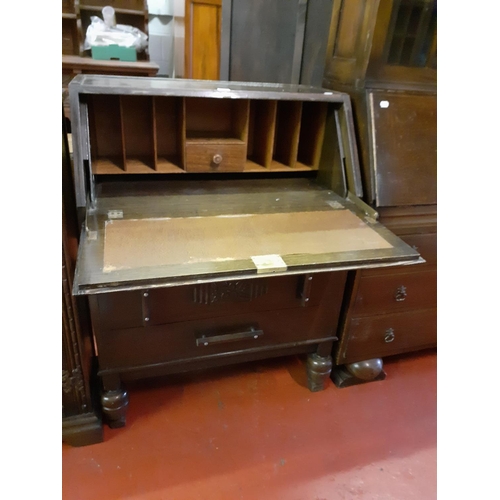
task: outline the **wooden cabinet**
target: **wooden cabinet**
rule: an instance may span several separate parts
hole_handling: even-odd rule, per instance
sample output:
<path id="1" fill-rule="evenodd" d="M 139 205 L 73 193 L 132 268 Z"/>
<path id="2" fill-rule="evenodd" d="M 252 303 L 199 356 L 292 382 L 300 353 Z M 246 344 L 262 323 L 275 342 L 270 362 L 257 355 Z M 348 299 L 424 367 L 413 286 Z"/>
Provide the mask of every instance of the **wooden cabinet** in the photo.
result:
<path id="1" fill-rule="evenodd" d="M 389 0 L 380 2 L 377 14 L 369 62 L 367 70 L 367 77 L 371 80 L 402 83 L 425 84 L 435 85 L 437 73 L 437 0 Z"/>
<path id="2" fill-rule="evenodd" d="M 110 426 L 124 425 L 128 398 L 122 382 L 133 379 L 290 354 L 306 353 L 309 390 L 321 390 L 332 368 L 331 352 L 336 336 L 347 276 L 352 270 L 420 264 L 420 254 L 371 217 L 371 210 L 357 197 L 360 175 L 348 95 L 305 86 L 163 79 L 81 76 L 69 84 L 72 107 L 77 204 L 86 214 L 75 276 L 74 295 L 88 296 L 102 384 L 101 404 Z"/>
<path id="3" fill-rule="evenodd" d="M 393 0 L 385 2 L 340 2 L 332 17 L 329 46 L 332 55 L 325 68 L 324 86 L 349 93 L 352 99 L 359 142 L 363 184 L 363 199 L 375 210 L 380 221 L 418 251 L 426 261 L 425 265 L 387 269 L 361 270 L 349 274 L 345 306 L 339 330 L 340 341 L 336 348 L 334 380 L 340 387 L 382 377 L 382 357 L 436 346 L 437 339 L 436 316 L 437 306 L 436 289 L 437 181 L 436 2 L 431 0 Z M 349 39 L 354 26 L 359 36 Z"/>
<path id="4" fill-rule="evenodd" d="M 147 50 L 138 54 L 138 61 L 134 62 L 111 60 L 95 60 L 90 57 L 90 52 L 82 50 L 87 28 L 91 20 L 91 16 L 98 16 L 102 18 L 102 7 L 111 5 L 115 10 L 117 23 L 132 25 L 147 34 L 148 30 L 148 17 L 147 4 L 142 0 L 85 0 L 81 2 L 77 0 L 64 0 L 62 6 L 62 89 L 67 92 L 69 82 L 78 74 L 101 74 L 118 75 L 153 76 L 157 74 L 159 67 L 156 63 L 150 62 Z M 64 106 L 65 116 L 70 120 L 70 107 L 68 99 L 65 99 Z"/>
<path id="5" fill-rule="evenodd" d="M 418 251 L 427 262 L 423 265 L 382 270 L 358 271 L 349 276 L 348 299 L 339 336 L 341 340 L 336 353 L 337 365 L 346 365 L 436 346 L 437 340 L 437 297 L 436 292 L 437 268 L 436 111 L 436 96 L 429 93 L 374 91 L 368 90 L 365 95 L 369 136 L 366 141 L 369 146 L 364 162 L 365 197 L 379 211 L 380 221 Z M 342 375 L 335 379 L 340 386 L 348 385 L 345 369 L 341 367 L 334 373 Z"/>
<path id="6" fill-rule="evenodd" d="M 374 83 L 409 87 L 416 85 L 435 87 L 437 71 L 437 0 L 341 0 L 335 3 L 331 20 L 324 78 L 327 86 L 332 88 L 344 85 L 360 88 Z"/>

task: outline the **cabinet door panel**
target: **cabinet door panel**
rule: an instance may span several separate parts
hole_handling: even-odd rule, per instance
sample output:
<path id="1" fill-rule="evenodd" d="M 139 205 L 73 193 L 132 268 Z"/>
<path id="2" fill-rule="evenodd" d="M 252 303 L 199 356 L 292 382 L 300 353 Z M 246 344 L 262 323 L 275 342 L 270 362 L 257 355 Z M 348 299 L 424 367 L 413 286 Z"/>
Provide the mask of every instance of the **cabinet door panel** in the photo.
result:
<path id="1" fill-rule="evenodd" d="M 369 93 L 370 112 L 373 129 L 372 134 L 373 139 L 372 150 L 375 174 L 377 207 L 437 204 L 437 111 L 435 95 L 396 94 L 392 92 L 377 91 Z"/>
<path id="2" fill-rule="evenodd" d="M 221 16 L 222 0 L 186 0 L 185 7 L 185 21 L 186 31 L 185 38 L 186 42 L 185 51 L 185 78 L 219 80 L 220 64 Z"/>

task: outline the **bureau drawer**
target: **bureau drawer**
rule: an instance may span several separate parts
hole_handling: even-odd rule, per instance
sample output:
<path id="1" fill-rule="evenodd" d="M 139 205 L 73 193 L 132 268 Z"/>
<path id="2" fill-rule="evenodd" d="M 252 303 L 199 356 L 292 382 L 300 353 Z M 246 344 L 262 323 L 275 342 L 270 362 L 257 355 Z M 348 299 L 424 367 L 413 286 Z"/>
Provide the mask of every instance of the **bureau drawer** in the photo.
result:
<path id="1" fill-rule="evenodd" d="M 425 259 L 428 266 L 437 266 L 437 233 L 429 233 L 427 234 L 421 234 L 407 235 L 401 236 L 401 239 L 411 246 L 415 248 L 421 255 Z"/>
<path id="2" fill-rule="evenodd" d="M 312 343 L 316 339 L 331 339 L 335 334 L 338 315 L 333 309 L 314 307 L 298 309 L 252 313 L 202 320 L 174 323 L 169 325 L 155 326 L 101 332 L 97 337 L 100 370 L 117 370 L 171 362 L 186 359 L 194 359 L 210 356 L 228 356 L 246 351 L 267 351 L 274 347 Z"/>
<path id="3" fill-rule="evenodd" d="M 366 316 L 415 309 L 435 308 L 437 301 L 437 274 L 435 270 L 417 273 L 400 273 L 389 275 L 383 274 L 379 276 L 374 275 L 361 277 L 355 300 L 353 305 L 352 316 Z"/>
<path id="4" fill-rule="evenodd" d="M 424 348 L 436 346 L 437 337 L 437 309 L 432 309 L 423 310 L 361 318 L 353 318 L 343 334 L 342 350 L 336 361 L 341 364 L 398 354 Z"/>
<path id="5" fill-rule="evenodd" d="M 232 172 L 243 171 L 246 157 L 246 145 L 243 141 L 225 142 L 204 142 L 200 140 L 196 141 L 186 141 L 186 172 Z"/>
<path id="6" fill-rule="evenodd" d="M 329 307 L 340 308 L 346 276 L 346 272 L 333 272 L 312 274 L 308 276 L 298 275 L 217 282 L 185 286 L 104 294 L 97 296 L 96 301 L 100 327 L 105 330 L 123 329 L 151 325 L 159 325 L 183 321 L 270 310 L 296 308 L 304 306 L 313 307 L 323 302 Z M 303 302 L 302 295 L 309 300 Z"/>
<path id="7" fill-rule="evenodd" d="M 363 276 L 372 276 L 386 274 L 416 272 L 420 272 L 436 268 L 437 264 L 437 233 L 428 233 L 424 234 L 403 235 L 399 236 L 403 241 L 417 250 L 426 262 L 422 264 L 418 264 L 409 266 L 405 266 L 381 268 L 377 269 L 363 270 Z"/>

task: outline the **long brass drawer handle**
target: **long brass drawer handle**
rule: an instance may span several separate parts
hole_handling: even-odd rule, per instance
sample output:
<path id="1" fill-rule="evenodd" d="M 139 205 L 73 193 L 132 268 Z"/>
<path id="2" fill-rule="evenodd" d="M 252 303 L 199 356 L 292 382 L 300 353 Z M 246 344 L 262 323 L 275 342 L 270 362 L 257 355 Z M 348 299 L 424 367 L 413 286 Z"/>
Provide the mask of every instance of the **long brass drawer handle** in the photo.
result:
<path id="1" fill-rule="evenodd" d="M 396 289 L 395 296 L 394 296 L 396 301 L 400 302 L 405 300 L 407 296 L 407 289 L 405 286 L 401 286 Z"/>
<path id="2" fill-rule="evenodd" d="M 387 331 L 386 329 L 384 340 L 387 343 L 389 343 L 394 341 L 395 337 L 394 329 L 390 328 Z"/>
<path id="3" fill-rule="evenodd" d="M 244 331 L 218 335 L 214 335 L 208 336 L 203 335 L 196 339 L 196 346 L 207 346 L 211 344 L 222 343 L 236 341 L 251 338 L 257 339 L 264 334 L 263 330 L 252 327 L 248 330 Z"/>

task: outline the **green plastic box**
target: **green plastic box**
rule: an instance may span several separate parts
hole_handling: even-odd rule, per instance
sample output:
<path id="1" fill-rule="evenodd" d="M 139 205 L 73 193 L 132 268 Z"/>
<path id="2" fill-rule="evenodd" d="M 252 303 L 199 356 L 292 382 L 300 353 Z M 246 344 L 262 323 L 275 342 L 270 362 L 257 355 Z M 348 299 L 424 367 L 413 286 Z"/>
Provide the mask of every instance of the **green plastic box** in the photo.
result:
<path id="1" fill-rule="evenodd" d="M 91 47 L 91 54 L 93 59 L 100 60 L 112 60 L 129 61 L 133 62 L 137 61 L 137 53 L 135 47 L 125 47 L 117 45 L 111 45 L 107 46 L 95 46 Z"/>

